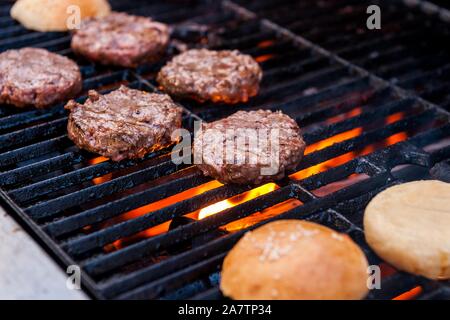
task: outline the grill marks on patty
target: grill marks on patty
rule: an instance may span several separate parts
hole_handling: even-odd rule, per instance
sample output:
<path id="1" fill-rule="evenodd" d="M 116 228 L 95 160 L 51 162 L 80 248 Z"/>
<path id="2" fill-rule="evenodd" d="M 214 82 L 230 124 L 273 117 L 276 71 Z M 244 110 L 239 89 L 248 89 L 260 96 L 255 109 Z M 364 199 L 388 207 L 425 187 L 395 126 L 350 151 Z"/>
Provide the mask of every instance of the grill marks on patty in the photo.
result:
<path id="1" fill-rule="evenodd" d="M 184 98 L 191 98 L 203 102 L 209 100 L 215 102 L 235 103 L 247 101 L 249 97 L 255 96 L 259 90 L 259 86 L 262 76 L 262 71 L 259 65 L 251 56 L 243 54 L 236 50 L 230 51 L 231 50 L 216 51 L 204 49 L 191 49 L 175 57 L 161 69 L 156 79 L 168 94 Z"/>
<path id="2" fill-rule="evenodd" d="M 84 56 L 93 61 L 103 64 L 108 64 L 126 67 L 135 67 L 143 63 L 149 63 L 158 60 L 165 51 L 169 41 L 169 28 L 164 24 L 153 21 L 149 18 L 115 12 L 103 18 L 95 18 L 84 20 L 80 29 L 75 31 L 72 39 L 71 46 L 74 52 Z"/>
<path id="3" fill-rule="evenodd" d="M 61 55 L 55 54 L 43 49 L 35 48 L 24 48 L 17 50 L 9 50 L 0 54 L 0 103 L 12 104 L 18 107 L 23 107 L 33 105 L 39 108 L 44 108 L 73 97 L 82 90 L 82 78 L 77 64 L 73 61 Z"/>
<path id="4" fill-rule="evenodd" d="M 168 95 L 163 94 L 149 93 L 121 86 L 120 88 L 106 95 L 102 95 L 93 90 L 89 92 L 89 97 L 83 105 L 71 100 L 65 107 L 71 111 L 69 118 L 68 129 L 69 137 L 81 148 L 98 153 L 115 161 L 119 161 L 126 158 L 141 158 L 147 153 L 169 145 L 174 142 L 171 137 L 172 133 L 181 126 L 182 109 L 176 105 Z"/>
<path id="5" fill-rule="evenodd" d="M 202 131 L 197 134 L 194 143 L 194 156 L 203 163 L 197 165 L 205 175 L 210 176 L 224 183 L 257 184 L 268 181 L 280 179 L 285 176 L 286 172 L 294 169 L 302 159 L 305 148 L 305 143 L 302 138 L 299 127 L 295 121 L 281 112 L 274 112 L 267 110 L 259 110 L 257 111 L 239 111 L 229 117 L 207 124 L 203 124 Z M 263 128 L 268 134 L 266 139 L 270 139 L 270 130 L 278 129 L 278 141 L 269 140 L 266 145 L 259 140 L 257 144 L 247 143 L 241 146 L 234 143 L 240 138 L 247 139 L 248 137 L 242 129 L 249 129 L 257 131 Z M 234 145 L 233 152 L 234 159 L 245 159 L 244 163 L 235 161 L 228 164 L 226 152 L 229 145 Z M 261 169 L 272 166 L 266 160 L 277 161 L 277 166 L 271 174 L 263 175 Z M 278 155 L 273 154 L 272 143 L 279 143 Z M 251 155 L 257 155 L 257 161 L 253 164 L 249 160 Z M 223 155 L 217 154 L 216 150 L 223 150 Z M 219 144 L 222 148 L 216 149 Z"/>

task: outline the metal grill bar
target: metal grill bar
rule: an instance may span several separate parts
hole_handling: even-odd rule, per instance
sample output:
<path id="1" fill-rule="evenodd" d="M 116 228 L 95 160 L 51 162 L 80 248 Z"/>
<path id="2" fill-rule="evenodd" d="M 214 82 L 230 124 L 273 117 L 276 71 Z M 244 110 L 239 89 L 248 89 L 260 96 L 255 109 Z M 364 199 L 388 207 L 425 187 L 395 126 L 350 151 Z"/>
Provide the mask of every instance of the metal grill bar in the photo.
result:
<path id="1" fill-rule="evenodd" d="M 21 188 L 10 191 L 9 195 L 15 200 L 20 203 L 28 202 L 33 199 L 56 191 L 62 189 L 85 182 L 123 168 L 131 167 L 137 163 L 136 161 L 119 162 L 103 162 L 87 167 L 81 168 L 77 170 L 52 178 L 32 184 L 26 186 Z M 145 161 L 157 156 L 162 152 L 156 152 L 146 157 Z"/>
<path id="2" fill-rule="evenodd" d="M 9 171 L 0 175 L 0 185 L 5 186 L 18 183 L 20 181 L 25 180 L 36 175 L 40 175 L 68 166 L 72 166 L 84 160 L 82 156 L 73 152 L 69 152 L 64 154 L 56 156 L 46 160 L 41 161 Z"/>
<path id="3" fill-rule="evenodd" d="M 0 150 L 10 149 L 15 146 L 19 146 L 24 144 L 29 143 L 36 139 L 36 137 L 43 138 L 51 136 L 61 132 L 66 126 L 67 122 L 67 118 L 63 116 L 63 118 L 52 121 L 16 131 L 9 133 L 0 136 Z"/>
<path id="4" fill-rule="evenodd" d="M 82 265 L 85 285 L 98 298 L 163 298 L 168 297 L 221 298 L 217 278 L 221 262 L 228 249 L 247 231 L 273 220 L 287 218 L 308 219 L 347 233 L 361 246 L 371 263 L 381 262 L 364 242 L 361 223 L 362 211 L 372 197 L 386 187 L 416 177 L 405 170 L 390 172 L 397 164 L 421 166 L 426 171 L 434 165 L 450 158 L 450 146 L 446 145 L 432 152 L 424 152 L 424 147 L 450 137 L 448 114 L 437 107 L 408 93 L 279 26 L 227 1 L 213 12 L 203 5 L 195 5 L 191 11 L 179 10 L 171 2 L 148 5 L 143 1 L 134 5 L 118 0 L 112 0 L 114 8 L 148 15 L 174 25 L 174 38 L 185 41 L 184 28 L 190 23 L 208 24 L 206 45 L 215 48 L 238 49 L 259 59 L 265 75 L 260 94 L 244 105 L 230 106 L 181 102 L 185 109 L 184 122 L 189 129 L 194 119 L 214 120 L 240 109 L 279 109 L 293 117 L 305 129 L 304 138 L 309 145 L 360 127 L 361 134 L 308 154 L 297 170 L 306 169 L 349 152 L 376 145 L 378 150 L 300 180 L 289 178 L 277 182 L 280 188 L 205 218 L 172 228 L 156 236 L 133 241 L 111 252 L 105 249 L 108 245 L 215 203 L 251 190 L 252 186 L 221 186 L 127 220 L 122 216 L 130 211 L 198 187 L 211 180 L 189 165 L 173 165 L 168 148 L 137 161 L 91 163 L 92 156 L 75 148 L 65 134 L 66 116 L 62 106 L 42 111 L 16 110 L 0 107 L 0 143 L 0 174 L 1 196 L 14 207 L 18 214 L 65 263 Z M 380 64 L 376 72 L 386 77 L 397 76 L 400 85 L 415 90 L 426 81 L 430 85 L 419 92 L 445 102 L 447 81 L 444 51 L 430 52 L 422 45 L 415 55 L 408 55 L 400 64 L 395 61 L 407 52 L 420 28 L 389 5 L 388 18 L 399 17 L 397 22 L 389 21 L 386 25 L 391 32 L 371 40 L 367 34 L 328 34 L 336 28 L 353 26 L 364 4 L 355 0 L 325 1 L 321 7 L 312 7 L 310 2 L 301 2 L 293 9 L 289 1 L 277 2 L 265 0 L 249 4 L 263 18 L 271 14 L 276 19 L 281 17 L 297 32 L 304 32 L 320 44 L 372 71 Z M 106 93 L 122 84 L 148 91 L 156 91 L 155 73 L 163 62 L 134 71 L 111 69 L 81 62 L 85 91 L 94 88 Z M 69 47 L 70 36 L 66 34 L 43 34 L 27 31 L 0 13 L 0 24 L 6 26 L 0 33 L 0 51 L 25 45 L 42 46 L 75 58 Z M 391 298 L 418 285 L 429 285 L 422 296 L 431 297 L 448 294 L 447 290 L 407 274 L 385 279 L 387 291 L 371 294 L 369 298 Z M 293 199 L 301 201 L 299 206 L 235 232 L 227 233 L 217 228 Z M 367 178 L 321 197 L 315 194 L 317 189 L 349 178 L 352 174 L 365 174 Z M 408 132 L 408 140 L 383 148 L 384 140 L 400 132 Z M 324 9 L 345 11 L 354 10 L 343 15 L 323 16 Z M 404 117 L 387 124 L 386 117 L 402 112 Z M 395 33 L 397 23 L 411 28 Z M 350 117 L 345 115 L 357 107 L 361 113 Z M 371 50 L 381 45 L 378 55 L 370 56 Z M 109 175 L 99 185 L 91 180 Z M 187 46 L 205 46 L 190 39 Z M 299 12 L 306 18 L 300 20 L 293 14 Z M 435 48 L 437 39 L 428 39 Z M 77 98 L 81 103 L 86 96 Z M 339 120 L 326 122 L 333 117 Z"/>
<path id="5" fill-rule="evenodd" d="M 211 180 L 210 178 L 203 177 L 198 171 L 193 174 L 187 175 L 179 179 L 167 183 L 167 184 L 155 187 L 103 205 L 99 206 L 76 215 L 58 220 L 46 226 L 46 230 L 52 235 L 57 236 L 76 230 L 84 226 L 100 222 L 118 215 L 125 212 L 135 209 L 148 203 L 162 199 L 200 185 Z"/>
<path id="6" fill-rule="evenodd" d="M 101 198 L 116 192 L 131 188 L 143 182 L 155 179 L 164 175 L 170 174 L 180 169 L 181 167 L 174 164 L 171 160 L 168 160 L 154 167 L 146 168 L 138 172 L 127 175 L 104 183 L 99 185 L 92 186 L 77 192 L 77 193 L 68 194 L 46 202 L 37 204 L 25 209 L 28 214 L 35 219 L 39 219 L 53 217 L 62 210 L 84 203 L 88 201 Z"/>
<path id="7" fill-rule="evenodd" d="M 1 154 L 0 157 L 0 163 L 2 167 L 8 166 L 24 161 L 34 158 L 36 158 L 42 155 L 50 152 L 60 147 L 66 147 L 69 143 L 69 141 L 66 134 L 61 136 L 44 141 L 28 146 L 9 151 Z"/>
<path id="8" fill-rule="evenodd" d="M 45 120 L 54 117 L 63 115 L 63 112 L 61 108 L 56 108 L 48 112 L 41 111 L 39 110 L 27 112 L 16 114 L 0 119 L 0 131 L 11 129 L 17 126 L 21 126 L 29 124 L 33 122 Z"/>
<path id="9" fill-rule="evenodd" d="M 159 210 L 145 214 L 139 217 L 90 234 L 86 236 L 72 240 L 64 244 L 70 254 L 82 254 L 95 248 L 100 248 L 107 244 L 124 237 L 130 236 L 139 232 L 147 229 L 185 214 L 191 211 L 195 211 L 204 207 L 239 194 L 250 189 L 250 186 L 224 186 L 205 193 L 177 203 Z"/>
<path id="10" fill-rule="evenodd" d="M 223 239 L 212 241 L 205 245 L 179 254 L 162 261 L 158 264 L 149 266 L 132 273 L 119 278 L 113 278 L 108 281 L 102 283 L 103 293 L 108 297 L 113 297 L 123 292 L 137 287 L 141 284 L 158 279 L 177 270 L 184 268 L 206 258 L 230 249 L 235 242 L 240 238 L 241 234 L 239 232 L 226 237 L 227 241 Z"/>
<path id="11" fill-rule="evenodd" d="M 365 1 L 354 6 L 348 1 L 341 2 L 327 1 L 318 5 L 314 3 L 308 3 L 301 6 L 303 10 L 296 10 L 297 4 L 291 3 L 278 7 L 274 1 L 264 1 L 270 9 L 265 11 L 258 2 L 254 1 L 246 5 L 257 12 L 260 16 L 265 17 L 281 24 L 290 30 L 352 62 L 388 80 L 398 82 L 400 86 L 416 92 L 433 102 L 440 104 L 446 107 L 450 106 L 449 96 L 443 95 L 435 95 L 427 90 L 422 90 L 421 86 L 426 86 L 430 78 L 438 84 L 445 80 L 439 79 L 436 70 L 450 57 L 450 53 L 444 44 L 448 42 L 450 27 L 447 23 L 438 21 L 429 13 L 425 14 L 421 11 L 409 9 L 409 14 L 404 14 L 403 3 L 398 2 L 378 1 L 374 3 L 382 7 L 383 17 L 383 25 L 382 30 L 376 31 L 365 30 L 366 10 L 368 5 L 373 4 Z M 409 78 L 412 71 L 417 79 L 414 88 L 403 83 L 403 78 Z M 441 9 L 435 11 L 441 18 L 449 11 Z M 335 15 L 328 15 L 332 7 Z M 422 9 L 429 6 L 417 5 Z"/>
<path id="12" fill-rule="evenodd" d="M 386 177 L 382 178 L 380 175 L 375 181 L 361 183 L 344 190 L 342 190 L 332 196 L 320 199 L 319 201 L 310 202 L 300 207 L 294 212 L 294 211 L 283 214 L 275 218 L 275 219 L 307 217 L 307 216 L 331 206 L 334 203 L 342 202 L 341 196 L 346 192 L 352 192 L 356 195 L 363 193 L 367 190 L 374 190 L 374 182 L 377 187 L 385 186 L 386 181 Z M 230 246 L 237 241 L 242 234 L 249 230 L 261 226 L 269 221 L 265 221 L 249 228 L 248 229 L 239 231 L 234 234 L 216 240 L 202 247 L 196 249 L 196 251 L 203 250 L 208 250 L 210 246 Z M 174 260 L 176 259 L 177 263 L 182 263 L 183 257 L 181 256 L 172 258 Z M 151 270 L 156 272 L 157 265 Z M 163 264 L 158 270 L 163 271 Z M 292 188 L 298 188 L 298 187 L 292 184 Z M 147 294 L 155 295 L 156 294 L 152 292 Z M 364 186 L 368 188 L 359 189 Z M 147 276 L 151 276 L 148 272 Z M 294 192 L 298 194 L 298 191 Z M 182 264 L 181 268 L 183 268 Z"/>
<path id="13" fill-rule="evenodd" d="M 183 240 L 187 240 L 199 234 L 209 231 L 233 221 L 250 215 L 251 214 L 257 212 L 281 202 L 289 199 L 292 195 L 289 188 L 282 188 L 267 195 L 264 195 L 244 203 L 239 206 L 223 211 L 217 214 L 170 231 L 168 233 L 150 238 L 129 246 L 119 251 L 114 252 L 110 254 L 98 257 L 93 260 L 86 263 L 84 267 L 89 273 L 95 276 L 136 260 L 149 255 L 156 250 L 176 244 Z"/>
<path id="14" fill-rule="evenodd" d="M 181 284 L 185 284 L 195 280 L 200 276 L 206 273 L 211 273 L 219 270 L 222 261 L 226 254 L 224 253 L 202 261 L 196 264 L 189 266 L 182 270 L 175 272 L 168 276 L 159 279 L 147 285 L 119 296 L 118 299 L 153 299 L 159 297 L 170 290 L 178 288 Z"/>
<path id="15" fill-rule="evenodd" d="M 409 108 L 413 106 L 414 100 L 410 99 L 404 99 L 379 106 L 376 110 L 366 112 L 359 115 L 327 127 L 320 127 L 313 132 L 306 132 L 303 139 L 309 144 L 311 144 L 349 130 L 367 125 L 381 119 L 383 119 L 389 115 L 401 111 L 409 111 Z"/>

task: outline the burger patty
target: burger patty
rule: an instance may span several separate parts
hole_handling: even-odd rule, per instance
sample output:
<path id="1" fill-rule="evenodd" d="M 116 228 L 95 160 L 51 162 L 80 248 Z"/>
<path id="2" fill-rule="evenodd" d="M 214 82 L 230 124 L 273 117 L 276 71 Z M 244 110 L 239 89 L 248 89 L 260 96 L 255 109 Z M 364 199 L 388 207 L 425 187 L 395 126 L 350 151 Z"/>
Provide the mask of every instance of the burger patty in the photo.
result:
<path id="1" fill-rule="evenodd" d="M 305 148 L 305 143 L 302 138 L 300 129 L 295 121 L 281 112 L 274 112 L 266 110 L 256 111 L 240 111 L 226 118 L 208 124 L 204 124 L 195 137 L 193 150 L 195 163 L 204 174 L 212 177 L 224 183 L 253 184 L 259 184 L 263 182 L 280 179 L 285 176 L 286 172 L 295 169 L 302 158 Z"/>
<path id="2" fill-rule="evenodd" d="M 164 147 L 174 142 L 171 136 L 174 131 L 181 127 L 182 109 L 176 105 L 168 95 L 163 94 L 149 93 L 122 86 L 118 89 L 104 96 L 93 90 L 89 91 L 88 99 L 83 105 L 72 100 L 64 107 L 70 111 L 68 126 L 68 134 L 70 139 L 74 141 L 77 146 L 92 152 L 98 153 L 115 161 L 119 161 L 126 158 L 141 158 L 147 153 Z"/>
<path id="3" fill-rule="evenodd" d="M 162 68 L 158 74 L 157 79 L 158 82 L 166 92 L 172 95 L 184 98 L 191 98 L 203 102 L 209 100 L 215 102 L 235 103 L 247 101 L 249 97 L 255 96 L 259 90 L 259 84 L 262 78 L 262 71 L 259 65 L 251 56 L 243 54 L 236 50 L 232 51 L 228 50 L 219 51 L 215 51 L 204 49 L 191 49 L 175 57 Z"/>
<path id="4" fill-rule="evenodd" d="M 165 51 L 169 41 L 169 28 L 164 24 L 153 21 L 149 18 L 114 12 L 104 18 L 92 18 L 83 21 L 80 29 L 75 31 L 72 39 L 71 46 L 74 52 L 84 56 L 93 61 L 103 64 L 108 64 L 126 67 L 135 67 L 143 63 L 149 63 L 158 60 Z"/>
<path id="5" fill-rule="evenodd" d="M 33 48 L 24 48 L 17 50 L 9 50 L 0 54 L 0 103 L 12 104 L 18 107 L 23 107 L 33 105 L 39 108 L 44 108 L 56 103 L 72 98 L 82 90 L 82 79 L 80 71 L 76 63 L 69 59 L 61 55 L 55 54 L 43 49 Z"/>

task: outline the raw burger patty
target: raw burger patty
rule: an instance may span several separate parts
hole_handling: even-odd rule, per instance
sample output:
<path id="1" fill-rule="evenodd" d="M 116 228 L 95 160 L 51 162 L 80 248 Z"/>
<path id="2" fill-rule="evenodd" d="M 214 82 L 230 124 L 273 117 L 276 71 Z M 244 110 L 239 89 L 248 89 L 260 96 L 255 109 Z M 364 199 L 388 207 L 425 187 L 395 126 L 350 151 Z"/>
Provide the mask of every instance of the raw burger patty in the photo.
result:
<path id="1" fill-rule="evenodd" d="M 259 65 L 251 56 L 243 54 L 236 50 L 232 51 L 227 50 L 219 51 L 215 51 L 204 49 L 191 49 L 175 57 L 167 64 L 162 68 L 157 77 L 159 83 L 167 93 L 184 98 L 191 98 L 202 102 L 209 100 L 215 102 L 235 103 L 247 101 L 249 97 L 255 96 L 259 90 L 259 84 L 262 78 L 262 71 Z"/>
<path id="2" fill-rule="evenodd" d="M 74 141 L 77 146 L 92 152 L 98 153 L 115 161 L 119 161 L 126 158 L 141 158 L 147 153 L 164 147 L 172 143 L 171 135 L 173 131 L 181 127 L 182 109 L 176 105 L 168 95 L 162 94 L 149 93 L 121 86 L 120 88 L 104 96 L 91 89 L 87 100 L 83 105 L 72 100 L 65 107 L 71 111 L 68 123 L 68 132 L 70 139 Z"/>
<path id="3" fill-rule="evenodd" d="M 194 159 L 200 169 L 204 174 L 212 177 L 224 183 L 255 184 L 278 179 L 284 177 L 286 172 L 294 169 L 302 159 L 305 147 L 305 143 L 302 138 L 299 127 L 295 121 L 283 113 L 266 110 L 248 111 L 240 111 L 226 118 L 204 125 L 194 139 Z M 266 134 L 262 137 L 270 137 L 271 129 L 278 129 L 278 139 L 267 139 L 267 144 L 261 143 L 265 140 L 260 138 L 257 144 L 251 144 L 247 138 L 249 134 L 239 129 L 257 129 L 266 129 Z M 235 159 L 245 159 L 245 161 L 226 161 L 228 157 L 226 150 L 229 145 L 237 146 L 231 152 Z M 272 141 L 278 141 L 279 148 L 278 157 L 272 146 Z M 275 168 L 272 172 L 262 174 L 261 169 L 270 167 Z M 263 159 L 277 160 L 277 167 Z M 248 143 L 244 146 L 238 141 L 244 137 Z M 222 146 L 223 153 L 221 158 L 219 150 L 215 148 Z M 256 160 L 250 161 L 251 156 L 257 156 Z"/>
<path id="4" fill-rule="evenodd" d="M 59 102 L 72 98 L 81 91 L 82 85 L 82 78 L 77 64 L 71 60 L 61 55 L 55 54 L 43 49 L 33 48 L 24 48 L 17 50 L 9 50 L 0 54 L 0 103 L 12 104 L 18 107 L 23 107 L 33 105 L 39 108 L 44 108 Z"/>
<path id="5" fill-rule="evenodd" d="M 95 18 L 84 20 L 80 29 L 75 31 L 72 40 L 71 46 L 74 52 L 84 56 L 93 61 L 101 63 L 121 66 L 126 67 L 135 67 L 139 64 L 153 62 L 159 59 L 166 49 L 169 41 L 169 28 L 164 24 L 153 21 L 149 18 L 137 16 L 129 15 L 125 13 L 113 13 L 103 18 Z"/>

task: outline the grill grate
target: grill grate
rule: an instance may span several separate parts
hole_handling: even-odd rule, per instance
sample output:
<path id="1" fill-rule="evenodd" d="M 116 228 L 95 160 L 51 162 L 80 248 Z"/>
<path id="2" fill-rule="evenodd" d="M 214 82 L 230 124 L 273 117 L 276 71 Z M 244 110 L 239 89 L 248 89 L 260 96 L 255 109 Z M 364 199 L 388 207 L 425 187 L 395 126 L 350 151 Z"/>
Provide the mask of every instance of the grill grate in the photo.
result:
<path id="1" fill-rule="evenodd" d="M 204 176 L 193 166 L 172 164 L 169 148 L 152 154 L 141 160 L 113 163 L 76 148 L 67 137 L 65 129 L 67 117 L 62 105 L 43 111 L 14 109 L 7 106 L 0 106 L 0 194 L 12 211 L 63 265 L 77 264 L 83 267 L 83 285 L 95 298 L 166 298 L 222 298 L 218 287 L 220 266 L 225 254 L 244 232 L 274 219 L 299 218 L 318 222 L 350 235 L 363 249 L 372 264 L 382 263 L 363 241 L 362 220 L 363 209 L 372 196 L 389 186 L 406 181 L 431 177 L 430 168 L 448 163 L 450 156 L 448 112 L 402 90 L 348 63 L 267 20 L 262 20 L 227 0 L 220 6 L 190 1 L 190 10 L 179 10 L 180 1 L 150 4 L 143 0 L 131 4 L 117 0 L 111 1 L 115 9 L 139 13 L 175 25 L 174 34 L 177 38 L 168 51 L 175 55 L 179 44 L 237 49 L 252 55 L 261 63 L 265 74 L 260 95 L 244 105 L 226 106 L 180 101 L 184 108 L 184 127 L 191 129 L 193 120 L 213 121 L 243 108 L 250 109 L 264 108 L 279 109 L 295 118 L 304 131 L 304 137 L 310 149 L 304 160 L 290 177 L 278 182 L 271 191 L 249 200 L 244 197 L 253 191 L 250 186 L 221 185 Z M 84 72 L 84 91 L 78 99 L 83 102 L 88 89 L 94 88 L 106 92 L 124 84 L 147 91 L 157 91 L 155 73 L 165 61 L 135 71 L 97 66 L 74 56 L 69 47 L 70 37 L 64 33 L 39 33 L 27 31 L 8 17 L 8 6 L 0 6 L 0 51 L 29 45 L 44 47 L 76 59 Z M 421 285 L 421 298 L 450 297 L 449 283 L 439 283 L 402 273 L 396 272 L 383 278 L 382 290 L 373 290 L 368 298 L 392 298 Z M 212 204 L 235 197 L 247 200 L 201 220 L 193 218 L 193 213 Z M 260 1 L 251 8 L 259 12 L 275 12 L 270 2 Z M 333 6 L 354 5 L 359 9 L 358 1 L 336 1 Z M 321 32 L 317 30 L 317 43 L 321 44 Z M 362 50 L 358 44 L 353 50 Z"/>
<path id="2" fill-rule="evenodd" d="M 260 17 L 270 19 L 309 40 L 369 71 L 404 88 L 417 93 L 426 99 L 450 110 L 450 96 L 448 92 L 450 81 L 448 77 L 450 51 L 446 44 L 450 38 L 450 25 L 438 19 L 433 15 L 425 13 L 427 6 L 404 7 L 401 1 L 322 1 L 318 4 L 310 2 L 287 2 L 282 5 L 277 1 L 253 1 L 249 8 L 256 11 Z M 366 9 L 371 4 L 377 4 L 381 7 L 382 30 L 367 30 L 366 25 L 367 14 Z"/>

